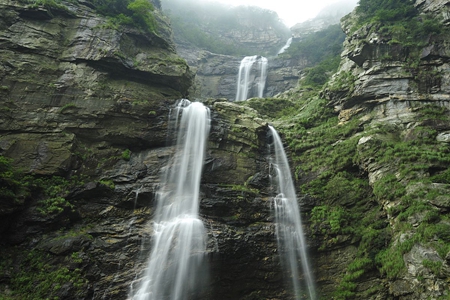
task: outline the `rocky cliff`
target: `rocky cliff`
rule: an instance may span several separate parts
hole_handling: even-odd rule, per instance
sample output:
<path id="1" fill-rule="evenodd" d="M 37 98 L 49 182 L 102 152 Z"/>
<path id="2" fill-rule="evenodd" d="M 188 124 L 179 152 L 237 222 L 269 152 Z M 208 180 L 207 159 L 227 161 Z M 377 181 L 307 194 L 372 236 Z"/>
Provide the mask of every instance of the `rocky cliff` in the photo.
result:
<path id="1" fill-rule="evenodd" d="M 387 26 L 394 23 L 361 22 L 357 11 L 344 18 L 342 24 L 347 36 L 339 70 L 325 87 L 320 96 L 326 99 L 326 105 L 334 110 L 329 115 L 338 114 L 338 118 L 328 123 L 314 121 L 303 124 L 302 130 L 285 130 L 292 140 L 291 145 L 301 166 L 298 175 L 303 182 L 303 188 L 321 201 L 311 212 L 311 227 L 318 242 L 318 277 L 324 294 L 332 295 L 337 299 L 448 299 L 449 254 L 450 246 L 448 237 L 449 219 L 448 210 L 450 151 L 448 140 L 450 115 L 449 82 L 448 15 L 450 1 L 415 1 L 419 29 L 429 19 L 434 25 L 421 32 L 402 30 L 410 36 L 405 36 Z M 396 29 L 403 26 L 399 19 Z M 413 22 L 414 18 L 401 22 Z"/>
<path id="2" fill-rule="evenodd" d="M 61 2 L 57 5 L 34 5 L 8 0 L 0 2 L 2 18 L 0 25 L 1 62 L 0 67 L 0 126 L 1 176 L 0 233 L 1 237 L 0 290 L 3 299 L 126 299 L 130 285 L 145 263 L 152 231 L 151 224 L 156 189 L 160 180 L 160 172 L 174 148 L 167 144 L 168 130 L 168 115 L 176 100 L 187 95 L 193 76 L 186 62 L 175 53 L 170 30 L 164 16 L 154 11 L 158 26 L 155 33 L 147 33 L 133 27 L 112 25 L 107 17 L 99 15 L 90 2 Z M 269 199 L 265 140 L 267 125 L 252 109 L 239 107 L 226 102 L 209 102 L 212 113 L 212 128 L 201 190 L 201 214 L 209 235 L 208 256 L 211 278 L 207 284 L 204 299 L 246 299 L 286 297 L 278 259 Z"/>
<path id="3" fill-rule="evenodd" d="M 416 4 L 421 20 L 432 20 L 444 29 L 424 36 L 415 43 L 399 43 L 396 36 L 375 23 L 359 24 L 356 12 L 345 19 L 342 26 L 347 35 L 340 69 L 320 92 L 299 86 L 273 99 L 255 99 L 239 105 L 220 100 L 205 101 L 211 110 L 212 127 L 201 187 L 201 217 L 208 231 L 208 261 L 210 277 L 202 299 L 294 299 L 283 278 L 275 242 L 269 183 L 266 142 L 268 120 L 283 134 L 292 163 L 319 296 L 325 299 L 443 299 L 449 298 L 450 230 L 449 206 L 450 182 L 449 136 L 450 132 L 448 27 L 450 2 L 417 0 Z M 113 26 L 86 1 L 64 2 L 60 5 L 26 5 L 16 1 L 0 0 L 0 52 L 5 59 L 0 62 L 0 196 L 0 293 L 4 299 L 125 299 L 130 285 L 141 270 L 149 251 L 156 189 L 160 183 L 160 173 L 174 149 L 167 141 L 169 112 L 178 98 L 186 96 L 192 84 L 193 76 L 188 64 L 176 54 L 166 18 L 155 10 L 158 27 L 155 33 L 146 33 L 133 27 Z M 219 79 L 228 58 L 202 52 L 195 68 L 218 87 L 225 83 Z M 281 83 L 295 71 L 287 69 Z"/>

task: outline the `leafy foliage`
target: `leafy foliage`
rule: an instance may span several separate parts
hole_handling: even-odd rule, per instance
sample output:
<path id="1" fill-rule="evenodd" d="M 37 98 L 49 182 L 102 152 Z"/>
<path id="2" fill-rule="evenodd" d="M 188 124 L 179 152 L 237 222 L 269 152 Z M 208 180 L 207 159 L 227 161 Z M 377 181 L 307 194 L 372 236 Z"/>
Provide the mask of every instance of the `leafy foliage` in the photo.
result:
<path id="1" fill-rule="evenodd" d="M 0 156 L 0 196 L 3 200 L 18 201 L 20 197 L 28 194 L 23 184 L 20 179 L 21 179 L 21 174 L 14 169 L 12 165 L 13 160 L 3 156 Z"/>
<path id="2" fill-rule="evenodd" d="M 340 55 L 330 56 L 325 59 L 313 67 L 306 69 L 306 74 L 303 84 L 315 87 L 320 87 L 324 85 L 329 79 L 331 74 L 332 74 L 338 69 L 340 61 Z"/>
<path id="3" fill-rule="evenodd" d="M 289 113 L 289 111 L 295 110 L 297 108 L 297 104 L 289 100 L 281 98 L 263 98 L 261 99 L 255 98 L 246 101 L 241 104 L 248 106 L 255 109 L 260 113 L 272 118 L 279 118 Z"/>
<path id="4" fill-rule="evenodd" d="M 357 8 L 357 12 L 359 16 L 358 24 L 371 23 L 381 24 L 379 33 L 392 36 L 391 43 L 398 43 L 407 46 L 419 46 L 425 43 L 426 38 L 431 35 L 439 34 L 443 31 L 443 27 L 439 22 L 426 16 L 422 16 L 414 5 L 414 1 L 408 0 L 360 0 Z"/>
<path id="5" fill-rule="evenodd" d="M 112 18 L 114 23 L 126 25 L 133 25 L 147 32 L 154 32 L 156 29 L 156 22 L 152 12 L 154 9 L 153 5 L 147 0 L 91 0 L 99 13 Z"/>
<path id="6" fill-rule="evenodd" d="M 70 15 L 73 12 L 70 12 L 67 6 L 63 4 L 61 0 L 21 0 L 19 1 L 27 3 L 30 7 L 35 8 L 41 6 L 42 6 L 48 9 L 51 14 L 56 11 L 62 11 Z"/>
<path id="7" fill-rule="evenodd" d="M 407 0 L 360 0 L 358 4 L 357 11 L 361 16 L 361 20 L 374 19 L 381 22 L 391 21 L 395 21 L 400 19 L 411 18 L 417 16 L 418 12 L 414 5 L 413 1 Z"/>
<path id="8" fill-rule="evenodd" d="M 150 1 L 146 0 L 88 0 L 93 4 L 98 13 L 110 17 L 111 22 L 116 25 L 129 25 L 134 26 L 143 30 L 146 32 L 154 32 L 156 29 L 156 22 L 153 14 L 154 8 Z M 27 3 L 32 7 L 44 6 L 51 11 L 56 10 L 63 11 L 68 14 L 73 14 L 61 0 L 19 0 L 26 3 Z"/>
<path id="9" fill-rule="evenodd" d="M 74 207 L 66 198 L 70 190 L 76 186 L 83 184 L 83 182 L 79 177 L 75 176 L 69 179 L 59 176 L 48 177 L 35 175 L 25 175 L 14 167 L 12 159 L 0 155 L 0 198 L 4 201 L 12 201 L 18 203 L 22 201 L 26 198 L 32 196 L 39 199 L 37 209 L 40 213 L 45 215 L 52 214 L 58 214 L 66 210 L 72 210 Z"/>
<path id="10" fill-rule="evenodd" d="M 319 88 L 328 81 L 330 77 L 338 68 L 340 61 L 340 54 L 342 50 L 342 46 L 345 36 L 339 25 L 332 25 L 327 28 L 317 32 L 311 33 L 301 40 L 297 42 L 293 42 L 289 48 L 283 53 L 280 55 L 283 57 L 306 60 L 309 68 L 305 69 L 306 75 L 302 83 L 304 85 L 311 86 L 315 88 Z"/>
<path id="11" fill-rule="evenodd" d="M 121 157 L 122 159 L 128 161 L 130 160 L 131 156 L 131 151 L 132 150 L 126 149 L 122 152 Z"/>
<path id="12" fill-rule="evenodd" d="M 345 38 L 345 35 L 339 25 L 332 25 L 327 28 L 310 34 L 297 42 L 293 41 L 291 45 L 282 55 L 283 57 L 298 58 L 303 58 L 307 60 L 309 65 L 311 66 L 322 62 L 330 57 L 335 57 L 339 55 L 342 50 L 342 44 Z"/>
<path id="13" fill-rule="evenodd" d="M 0 271 L 6 269 L 11 269 L 16 265 L 18 272 L 11 272 L 10 285 L 11 290 L 9 295 L 4 298 L 0 296 L 1 299 L 44 300 L 49 299 L 55 300 L 60 299 L 59 293 L 61 289 L 72 290 L 74 294 L 80 294 L 86 283 L 82 276 L 82 270 L 77 268 L 71 269 L 68 267 L 55 264 L 50 255 L 38 250 L 23 250 L 18 248 L 14 250 L 22 255 L 13 255 L 1 250 L 2 258 L 2 262 L 0 265 Z M 70 262 L 75 263 L 75 260 L 69 258 Z M 16 257 L 14 261 L 11 257 Z"/>

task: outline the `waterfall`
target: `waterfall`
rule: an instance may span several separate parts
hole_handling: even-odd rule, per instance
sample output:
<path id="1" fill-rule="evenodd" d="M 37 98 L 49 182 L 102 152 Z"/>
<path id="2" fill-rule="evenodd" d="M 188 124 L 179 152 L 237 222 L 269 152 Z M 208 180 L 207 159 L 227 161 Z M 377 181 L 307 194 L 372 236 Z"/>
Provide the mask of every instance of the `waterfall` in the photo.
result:
<path id="1" fill-rule="evenodd" d="M 241 61 L 238 74 L 237 86 L 236 101 L 241 101 L 246 100 L 252 96 L 256 96 L 262 98 L 264 91 L 266 82 L 268 61 L 266 57 L 256 56 L 250 56 L 244 57 Z M 255 70 L 254 65 L 258 60 L 257 70 Z M 257 89 L 255 92 L 252 91 L 255 84 Z M 258 77 L 256 71 L 259 70 L 259 75 Z"/>
<path id="2" fill-rule="evenodd" d="M 246 100 L 248 96 L 249 89 L 250 75 L 251 69 L 253 65 L 257 58 L 256 54 L 255 56 L 248 56 L 243 58 L 240 64 L 238 76 L 237 89 L 236 101 L 239 101 Z"/>
<path id="3" fill-rule="evenodd" d="M 174 119 L 178 132 L 176 150 L 165 169 L 157 195 L 157 207 L 152 224 L 154 231 L 151 251 L 146 267 L 142 276 L 132 283 L 130 291 L 130 300 L 179 300 L 191 298 L 190 292 L 195 293 L 198 289 L 201 280 L 199 276 L 206 247 L 206 230 L 199 216 L 199 188 L 205 153 L 206 144 L 210 126 L 209 111 L 202 103 L 192 103 L 187 100 L 183 99 L 176 108 Z"/>
<path id="4" fill-rule="evenodd" d="M 290 46 L 292 42 L 292 38 L 293 37 L 289 38 L 285 45 L 280 49 L 277 55 L 284 53 Z"/>
<path id="5" fill-rule="evenodd" d="M 276 224 L 276 233 L 279 252 L 281 260 L 288 275 L 291 279 L 296 299 L 301 299 L 302 295 L 302 291 L 300 286 L 298 262 L 300 259 L 308 295 L 310 299 L 316 299 L 314 284 L 307 257 L 306 244 L 303 232 L 301 219 L 295 190 L 287 158 L 280 138 L 276 130 L 271 126 L 269 126 L 270 131 L 273 141 L 270 146 L 273 153 L 274 159 L 271 164 L 272 184 L 276 186 L 277 194 L 273 200 Z"/>
<path id="6" fill-rule="evenodd" d="M 258 97 L 262 99 L 263 95 L 265 87 L 267 75 L 267 68 L 268 62 L 267 58 L 261 56 L 259 66 L 260 64 L 260 75 L 258 85 Z"/>

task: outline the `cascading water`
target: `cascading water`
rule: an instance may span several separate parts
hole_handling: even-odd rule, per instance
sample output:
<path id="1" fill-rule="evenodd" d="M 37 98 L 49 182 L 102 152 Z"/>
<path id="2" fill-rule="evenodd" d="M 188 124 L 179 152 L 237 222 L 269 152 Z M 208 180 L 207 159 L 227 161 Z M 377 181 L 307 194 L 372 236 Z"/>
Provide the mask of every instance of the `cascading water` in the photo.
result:
<path id="1" fill-rule="evenodd" d="M 293 39 L 291 38 L 293 37 L 289 38 L 285 45 L 279 50 L 278 55 L 283 53 L 289 48 L 291 44 Z"/>
<path id="2" fill-rule="evenodd" d="M 291 279 L 296 299 L 302 299 L 304 293 L 311 299 L 316 299 L 314 283 L 307 256 L 306 246 L 296 194 L 287 158 L 280 138 L 276 130 L 271 126 L 269 126 L 271 136 L 273 141 L 270 145 L 274 159 L 271 163 L 271 175 L 273 186 L 276 186 L 277 192 L 273 202 L 275 214 L 277 243 L 281 259 L 286 271 Z M 299 272 L 298 261 L 301 261 L 306 291 L 302 291 L 299 276 Z"/>
<path id="3" fill-rule="evenodd" d="M 210 124 L 209 110 L 201 103 L 192 103 L 184 99 L 179 104 L 175 112 L 175 123 L 178 128 L 178 133 L 176 150 L 165 170 L 157 196 L 157 207 L 153 222 L 154 234 L 152 242 L 152 248 L 144 274 L 131 285 L 130 300 L 180 300 L 189 298 L 191 293 L 197 292 L 200 282 L 200 270 L 206 249 L 206 230 L 198 215 L 199 209 L 199 188 Z"/>
<path id="4" fill-rule="evenodd" d="M 246 100 L 248 96 L 250 79 L 250 75 L 251 69 L 253 65 L 257 58 L 256 54 L 255 56 L 248 56 L 243 58 L 240 64 L 238 76 L 237 88 L 236 101 L 239 101 Z"/>
<path id="5" fill-rule="evenodd" d="M 247 99 L 252 96 L 256 96 L 262 98 L 264 91 L 266 82 L 268 61 L 266 57 L 256 56 L 248 56 L 243 58 L 240 64 L 238 76 L 237 86 L 236 101 L 243 101 Z M 254 63 L 258 61 L 258 65 L 259 75 L 255 73 Z M 256 83 L 257 90 L 253 93 L 252 92 L 253 87 Z"/>
<path id="6" fill-rule="evenodd" d="M 265 87 L 267 75 L 267 71 L 268 59 L 264 57 L 261 57 L 260 60 L 260 67 L 259 65 L 260 71 L 260 75 L 258 85 L 258 97 L 262 99 L 263 95 Z"/>

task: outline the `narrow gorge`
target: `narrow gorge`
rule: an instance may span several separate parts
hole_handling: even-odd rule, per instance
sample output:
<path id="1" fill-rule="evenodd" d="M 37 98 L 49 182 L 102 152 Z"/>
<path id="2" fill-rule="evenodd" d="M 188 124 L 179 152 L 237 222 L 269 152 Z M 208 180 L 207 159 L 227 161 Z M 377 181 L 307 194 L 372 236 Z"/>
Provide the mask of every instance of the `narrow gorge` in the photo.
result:
<path id="1" fill-rule="evenodd" d="M 324 59 L 332 68 L 297 51 L 308 38 L 281 28 L 248 31 L 250 9 L 242 11 L 245 31 L 223 34 L 225 43 L 237 43 L 250 53 L 223 54 L 199 48 L 171 31 L 178 24 L 163 11 L 165 1 L 126 0 L 131 4 L 122 16 L 99 1 L 0 0 L 0 227 L 0 299 L 215 299 L 358 299 L 385 300 L 450 299 L 450 0 L 389 1 L 363 0 L 339 24 L 346 36 L 338 56 Z M 282 229 L 274 211 L 285 198 L 295 199 L 299 223 L 295 233 L 304 232 L 305 254 L 295 254 L 296 270 L 289 271 L 276 235 Z M 197 146 L 186 158 L 200 158 L 200 168 L 182 167 L 184 159 L 173 139 L 180 128 L 188 128 L 183 119 L 194 103 L 206 112 L 207 140 L 195 140 L 193 136 L 182 135 Z M 273 186 L 274 164 L 268 147 L 275 127 L 286 153 L 294 191 L 282 192 Z M 188 265 L 184 271 L 194 289 L 161 284 L 161 295 L 150 298 L 161 273 L 182 273 L 169 268 L 154 273 L 164 254 L 168 255 L 167 261 Z M 157 241 L 171 251 L 184 234 L 177 235 L 187 224 L 196 230 L 191 256 L 179 258 L 158 252 Z M 253 75 L 239 81 L 239 68 L 244 57 L 253 62 Z M 239 82 L 253 93 L 237 99 Z M 172 220 L 176 220 L 169 234 L 156 238 Z M 194 206 L 184 207 L 187 197 L 199 200 Z M 139 15 L 139 4 L 151 14 Z M 194 188 L 179 183 L 192 180 Z M 273 19 L 272 13 L 255 11 Z M 289 48 L 280 51 L 290 38 Z M 157 205 L 172 202 L 170 208 Z M 193 275 L 186 271 L 200 267 Z"/>

